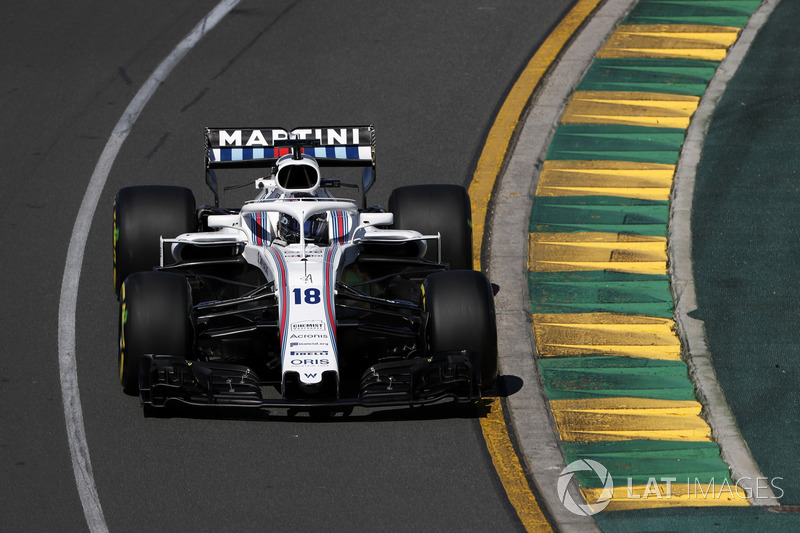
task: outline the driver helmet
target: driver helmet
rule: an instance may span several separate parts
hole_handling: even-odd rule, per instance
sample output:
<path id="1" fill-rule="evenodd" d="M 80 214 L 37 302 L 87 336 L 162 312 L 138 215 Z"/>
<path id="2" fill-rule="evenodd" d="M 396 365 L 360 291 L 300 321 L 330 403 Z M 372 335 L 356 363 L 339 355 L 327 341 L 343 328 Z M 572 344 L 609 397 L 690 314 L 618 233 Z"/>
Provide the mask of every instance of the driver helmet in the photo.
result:
<path id="1" fill-rule="evenodd" d="M 305 236 L 306 242 L 312 242 L 316 244 L 325 244 L 328 237 L 328 231 L 327 218 L 325 213 L 319 213 L 313 215 L 306 220 L 303 225 L 303 232 Z M 298 220 L 287 214 L 281 213 L 278 225 L 278 234 L 279 238 L 289 244 L 300 243 L 300 226 Z"/>

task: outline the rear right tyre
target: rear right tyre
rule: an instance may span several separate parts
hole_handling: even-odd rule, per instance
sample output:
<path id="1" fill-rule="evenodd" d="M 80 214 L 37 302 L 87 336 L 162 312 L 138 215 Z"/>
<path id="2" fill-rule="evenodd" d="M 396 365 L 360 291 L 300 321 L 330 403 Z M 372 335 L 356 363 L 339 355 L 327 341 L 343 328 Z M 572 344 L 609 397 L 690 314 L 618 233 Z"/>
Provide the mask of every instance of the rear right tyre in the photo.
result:
<path id="1" fill-rule="evenodd" d="M 449 263 L 451 270 L 473 269 L 472 246 L 471 205 L 467 191 L 462 186 L 443 184 L 427 184 L 399 187 L 391 193 L 387 208 L 394 216 L 393 228 L 419 231 L 423 235 L 441 234 L 442 262 Z M 425 259 L 437 261 L 437 246 L 435 241 L 429 241 Z"/>

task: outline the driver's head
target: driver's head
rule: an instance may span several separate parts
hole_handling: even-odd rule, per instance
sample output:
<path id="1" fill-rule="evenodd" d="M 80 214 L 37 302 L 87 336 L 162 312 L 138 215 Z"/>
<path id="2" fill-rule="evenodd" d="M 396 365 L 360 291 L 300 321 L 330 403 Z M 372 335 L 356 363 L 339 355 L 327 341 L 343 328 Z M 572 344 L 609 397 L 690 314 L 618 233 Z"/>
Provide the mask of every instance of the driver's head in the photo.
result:
<path id="1" fill-rule="evenodd" d="M 318 213 L 308 218 L 304 225 L 305 236 L 306 240 L 312 241 L 316 244 L 327 244 L 328 240 L 328 228 L 327 217 L 325 213 Z"/>
<path id="2" fill-rule="evenodd" d="M 324 212 L 310 216 L 303 225 L 303 230 L 306 242 L 312 242 L 318 244 L 326 244 L 328 239 L 328 231 L 327 218 Z M 288 244 L 300 243 L 300 226 L 296 218 L 286 214 L 281 214 L 278 225 L 278 237 Z"/>
<path id="3" fill-rule="evenodd" d="M 299 224 L 295 218 L 286 214 L 281 214 L 280 217 L 277 230 L 279 238 L 288 244 L 299 243 L 300 239 L 300 231 Z"/>

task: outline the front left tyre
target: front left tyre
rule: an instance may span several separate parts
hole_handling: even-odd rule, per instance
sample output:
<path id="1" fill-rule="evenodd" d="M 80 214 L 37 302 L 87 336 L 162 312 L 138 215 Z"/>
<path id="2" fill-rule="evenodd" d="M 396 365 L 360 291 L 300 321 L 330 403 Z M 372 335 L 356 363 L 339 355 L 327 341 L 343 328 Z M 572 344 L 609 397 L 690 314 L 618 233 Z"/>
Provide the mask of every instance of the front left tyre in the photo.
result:
<path id="1" fill-rule="evenodd" d="M 427 276 L 423 286 L 423 307 L 429 313 L 428 324 L 429 353 L 460 351 L 466 351 L 473 367 L 475 379 L 483 390 L 490 388 L 495 382 L 498 372 L 498 359 L 496 317 L 493 292 L 490 282 L 481 272 L 468 270 L 438 272 Z"/>
<path id="2" fill-rule="evenodd" d="M 194 339 L 191 318 L 191 292 L 186 278 L 180 274 L 152 271 L 134 273 L 127 277 L 120 289 L 119 336 L 119 349 L 118 353 L 119 377 L 124 390 L 127 394 L 136 395 L 139 390 L 139 369 L 142 356 L 148 354 L 175 355 L 190 358 Z"/>

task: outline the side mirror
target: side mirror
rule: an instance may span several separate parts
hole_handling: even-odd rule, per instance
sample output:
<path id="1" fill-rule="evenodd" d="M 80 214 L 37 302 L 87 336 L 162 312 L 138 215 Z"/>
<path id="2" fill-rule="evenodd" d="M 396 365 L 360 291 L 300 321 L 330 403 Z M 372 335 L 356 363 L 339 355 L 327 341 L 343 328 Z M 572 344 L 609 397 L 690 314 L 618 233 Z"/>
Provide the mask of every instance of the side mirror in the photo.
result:
<path id="1" fill-rule="evenodd" d="M 362 176 L 362 190 L 365 195 L 375 182 L 376 181 L 375 176 L 374 167 L 365 167 Z"/>
<path id="2" fill-rule="evenodd" d="M 219 207 L 219 199 L 217 181 L 216 176 L 214 170 L 207 168 L 206 173 L 206 183 L 213 193 L 215 201 L 215 207 Z"/>
<path id="3" fill-rule="evenodd" d="M 391 226 L 394 222 L 394 213 L 372 212 L 370 213 L 363 213 L 361 216 L 361 223 L 365 226 L 371 226 L 382 225 Z"/>

